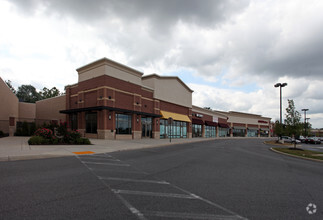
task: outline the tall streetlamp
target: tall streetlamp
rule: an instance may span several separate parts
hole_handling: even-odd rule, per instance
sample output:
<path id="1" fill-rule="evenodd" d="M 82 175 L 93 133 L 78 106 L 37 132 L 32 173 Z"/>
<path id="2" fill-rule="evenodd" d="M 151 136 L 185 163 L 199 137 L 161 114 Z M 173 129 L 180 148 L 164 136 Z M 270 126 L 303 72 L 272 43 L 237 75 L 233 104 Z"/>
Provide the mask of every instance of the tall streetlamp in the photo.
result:
<path id="1" fill-rule="evenodd" d="M 305 132 L 305 136 L 307 136 L 306 133 L 306 111 L 310 110 L 308 109 L 302 109 L 300 110 L 304 111 L 304 126 Z"/>
<path id="2" fill-rule="evenodd" d="M 287 85 L 287 83 L 277 83 L 273 86 L 277 88 L 278 87 L 280 87 L 280 123 L 282 126 L 282 87 L 288 86 Z"/>
<path id="3" fill-rule="evenodd" d="M 305 118 L 305 120 L 308 126 L 309 123 L 309 119 L 311 118 Z"/>

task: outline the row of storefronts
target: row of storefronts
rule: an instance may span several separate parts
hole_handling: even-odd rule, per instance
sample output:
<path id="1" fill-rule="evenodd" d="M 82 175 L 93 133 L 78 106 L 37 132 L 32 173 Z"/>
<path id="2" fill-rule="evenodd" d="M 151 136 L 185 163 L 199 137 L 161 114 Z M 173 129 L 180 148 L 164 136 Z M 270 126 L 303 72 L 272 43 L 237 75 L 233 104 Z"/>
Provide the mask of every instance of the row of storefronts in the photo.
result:
<path id="1" fill-rule="evenodd" d="M 63 96 L 40 101 L 35 104 L 36 119 L 40 121 L 67 121 L 71 129 L 80 131 L 85 137 L 107 139 L 131 139 L 152 138 L 156 139 L 173 138 L 191 138 L 202 137 L 209 138 L 235 136 L 251 137 L 270 136 L 270 118 L 263 117 L 258 115 L 234 112 L 221 112 L 192 105 L 192 90 L 177 77 L 167 76 L 161 76 L 154 74 L 145 76 L 139 71 L 111 60 L 104 58 L 77 69 L 78 75 L 78 83 L 64 87 L 67 93 Z"/>

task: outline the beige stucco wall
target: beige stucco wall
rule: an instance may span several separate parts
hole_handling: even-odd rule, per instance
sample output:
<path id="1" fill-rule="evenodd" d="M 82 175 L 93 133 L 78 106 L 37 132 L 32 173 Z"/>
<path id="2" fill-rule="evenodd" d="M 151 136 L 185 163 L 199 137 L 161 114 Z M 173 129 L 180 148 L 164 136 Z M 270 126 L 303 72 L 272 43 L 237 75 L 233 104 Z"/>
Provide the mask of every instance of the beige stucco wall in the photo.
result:
<path id="1" fill-rule="evenodd" d="M 19 116 L 18 120 L 21 121 L 34 121 L 36 117 L 36 105 L 35 103 L 31 103 L 19 102 Z"/>
<path id="2" fill-rule="evenodd" d="M 108 59 L 105 58 L 100 60 L 96 61 L 78 69 L 79 78 L 78 81 L 80 82 L 96 77 L 104 75 L 106 75 L 119 79 L 136 84 L 141 86 L 142 85 L 141 80 L 142 73 L 118 63 Z"/>
<path id="3" fill-rule="evenodd" d="M 229 123 L 236 123 L 247 124 L 262 125 L 266 125 L 268 126 L 270 122 L 270 118 L 262 117 L 261 115 L 257 115 L 245 113 L 232 112 L 228 112 L 227 116 L 228 116 L 229 119 L 228 120 Z M 260 120 L 262 121 L 266 121 L 269 123 L 261 123 L 257 122 Z"/>
<path id="4" fill-rule="evenodd" d="M 192 108 L 192 91 L 190 91 L 175 77 L 161 77 L 157 76 L 159 77 L 151 77 L 143 78 L 142 81 L 143 85 L 147 86 L 154 89 L 154 98 L 168 102 L 191 108 Z"/>
<path id="5" fill-rule="evenodd" d="M 18 99 L 14 93 L 13 93 L 2 79 L 0 76 L 0 125 L 0 130 L 6 133 L 9 133 L 9 117 L 14 117 L 16 120 L 18 117 L 18 103 L 19 103 Z"/>
<path id="6" fill-rule="evenodd" d="M 51 120 L 66 121 L 66 115 L 64 114 L 59 113 L 60 110 L 65 110 L 66 108 L 66 96 L 65 95 L 43 100 L 36 102 L 36 122 L 38 125 Z"/>
<path id="7" fill-rule="evenodd" d="M 228 119 L 227 118 L 227 116 L 223 114 L 216 112 L 215 111 L 206 109 L 196 106 L 193 105 L 192 107 L 192 111 L 195 112 L 197 112 L 201 114 L 210 115 L 216 118 Z"/>

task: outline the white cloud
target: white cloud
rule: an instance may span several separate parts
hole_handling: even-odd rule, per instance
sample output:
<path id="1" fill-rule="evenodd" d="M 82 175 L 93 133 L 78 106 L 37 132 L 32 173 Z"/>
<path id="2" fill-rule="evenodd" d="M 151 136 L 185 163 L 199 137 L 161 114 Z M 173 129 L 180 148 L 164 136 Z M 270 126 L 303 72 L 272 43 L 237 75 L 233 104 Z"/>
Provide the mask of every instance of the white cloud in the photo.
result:
<path id="1" fill-rule="evenodd" d="M 65 85 L 77 82 L 76 68 L 103 57 L 109 58 L 149 74 L 153 73 L 164 74 L 188 72 L 201 81 L 190 85 L 195 92 L 193 98 L 196 105 L 207 106 L 222 110 L 244 111 L 277 118 L 279 111 L 279 91 L 272 86 L 277 82 L 287 82 L 288 86 L 283 89 L 284 104 L 287 98 L 294 99 L 297 108 L 310 108 L 309 114 L 313 114 L 313 124 L 323 128 L 321 116 L 323 107 L 321 88 L 323 81 L 323 41 L 321 24 L 323 20 L 323 2 L 313 0 L 261 1 L 257 0 L 245 1 L 203 1 L 203 5 L 197 1 L 174 1 L 165 3 L 164 1 L 109 1 L 99 0 L 95 2 L 83 1 L 14 0 L 0 2 L 0 69 L 2 78 L 20 84 L 37 84 L 39 89 L 43 86 L 51 87 L 56 86 L 62 90 Z M 203 81 L 221 83 L 226 89 L 221 89 L 199 84 Z M 249 91 L 244 88 L 249 85 L 253 86 Z"/>

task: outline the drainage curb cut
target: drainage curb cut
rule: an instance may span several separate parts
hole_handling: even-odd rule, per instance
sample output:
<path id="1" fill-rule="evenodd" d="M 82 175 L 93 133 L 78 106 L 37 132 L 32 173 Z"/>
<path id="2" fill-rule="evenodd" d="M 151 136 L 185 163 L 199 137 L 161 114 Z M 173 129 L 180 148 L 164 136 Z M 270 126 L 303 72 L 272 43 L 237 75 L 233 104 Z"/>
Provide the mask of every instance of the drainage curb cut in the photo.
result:
<path id="1" fill-rule="evenodd" d="M 285 155 L 292 157 L 298 158 L 301 159 L 313 161 L 317 162 L 321 162 L 322 164 L 323 160 L 316 159 L 312 158 L 308 158 L 299 156 L 286 153 L 282 152 L 276 150 L 271 147 L 270 150 L 276 153 L 282 154 Z"/>

